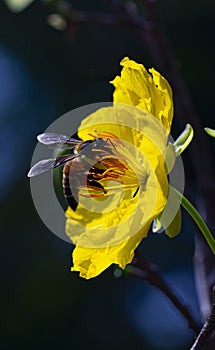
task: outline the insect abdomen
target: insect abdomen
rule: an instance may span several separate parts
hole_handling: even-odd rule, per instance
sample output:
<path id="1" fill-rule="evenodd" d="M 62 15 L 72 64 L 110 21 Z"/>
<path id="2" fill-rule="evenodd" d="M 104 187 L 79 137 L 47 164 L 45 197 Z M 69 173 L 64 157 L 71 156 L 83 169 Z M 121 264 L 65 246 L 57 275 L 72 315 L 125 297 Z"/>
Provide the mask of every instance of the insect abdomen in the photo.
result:
<path id="1" fill-rule="evenodd" d="M 65 165 L 63 171 L 63 176 L 62 180 L 63 192 L 65 197 L 67 201 L 69 206 L 75 211 L 77 207 L 78 204 L 74 197 L 78 195 L 78 190 L 75 185 L 75 183 L 72 184 L 74 184 L 72 193 L 70 184 L 72 180 L 74 183 L 75 177 L 74 179 L 74 175 L 72 179 L 71 179 L 70 175 L 72 172 L 71 168 L 72 164 L 71 165 L 69 161 L 68 164 Z M 74 191 L 77 192 L 75 193 L 74 192 Z"/>

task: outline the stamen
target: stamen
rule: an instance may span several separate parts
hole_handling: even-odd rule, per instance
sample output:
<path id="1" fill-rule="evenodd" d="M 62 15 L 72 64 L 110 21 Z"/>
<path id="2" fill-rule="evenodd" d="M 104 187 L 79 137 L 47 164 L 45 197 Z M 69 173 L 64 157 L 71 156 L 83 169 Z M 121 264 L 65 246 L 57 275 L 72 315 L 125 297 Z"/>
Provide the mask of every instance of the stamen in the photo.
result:
<path id="1" fill-rule="evenodd" d="M 97 198 L 106 196 L 112 193 L 129 189 L 131 189 L 133 193 L 130 198 L 135 198 L 139 191 L 139 183 L 134 169 L 138 169 L 138 173 L 143 171 L 142 165 L 139 164 L 135 158 L 129 151 L 118 137 L 112 133 L 105 131 L 99 132 L 94 129 L 92 133 L 87 134 L 95 140 L 92 143 L 92 164 L 94 161 L 94 164 L 87 174 L 87 186 L 80 186 L 79 191 L 80 196 Z M 114 181 L 115 185 L 108 186 L 108 182 Z"/>
<path id="2" fill-rule="evenodd" d="M 105 194 L 103 193 L 99 193 L 95 194 L 97 193 L 85 194 L 81 193 L 81 196 L 84 197 L 88 197 L 89 198 L 90 197 L 95 198 L 99 198 L 100 196 L 100 198 L 105 196 Z"/>
<path id="3" fill-rule="evenodd" d="M 113 167 L 108 169 L 103 173 L 103 177 L 104 176 L 108 173 L 112 171 L 117 172 L 119 176 L 120 175 L 124 175 L 124 173 L 122 170 L 120 173 L 120 169 L 116 167 Z"/>

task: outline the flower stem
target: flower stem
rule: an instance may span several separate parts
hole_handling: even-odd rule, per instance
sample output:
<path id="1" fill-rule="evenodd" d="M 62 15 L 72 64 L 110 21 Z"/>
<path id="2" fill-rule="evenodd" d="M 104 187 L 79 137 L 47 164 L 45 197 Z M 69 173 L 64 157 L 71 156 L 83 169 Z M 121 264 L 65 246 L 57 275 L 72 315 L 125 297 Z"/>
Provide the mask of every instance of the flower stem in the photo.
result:
<path id="1" fill-rule="evenodd" d="M 215 255 L 215 240 L 213 236 L 205 222 L 195 207 L 190 203 L 188 199 L 183 196 L 179 191 L 172 187 L 172 189 L 175 193 L 181 202 L 181 204 L 188 213 L 193 219 L 199 228 L 201 232 L 205 238 L 214 255 Z"/>

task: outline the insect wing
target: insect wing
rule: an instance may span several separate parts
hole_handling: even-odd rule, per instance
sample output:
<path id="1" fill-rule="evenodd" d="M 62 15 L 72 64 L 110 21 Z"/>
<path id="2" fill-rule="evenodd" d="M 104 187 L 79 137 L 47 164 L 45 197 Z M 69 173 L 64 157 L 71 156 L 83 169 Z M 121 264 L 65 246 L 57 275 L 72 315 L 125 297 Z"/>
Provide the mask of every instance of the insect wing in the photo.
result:
<path id="1" fill-rule="evenodd" d="M 69 136 L 63 134 L 53 133 L 44 133 L 37 136 L 38 141 L 45 145 L 47 145 L 52 148 L 58 148 L 69 149 L 73 148 L 78 144 L 82 142 L 83 141 L 77 140 Z"/>
<path id="2" fill-rule="evenodd" d="M 77 158 L 77 156 L 71 155 L 62 155 L 64 156 L 59 156 L 55 158 L 53 158 L 42 160 L 35 164 L 30 170 L 27 176 L 29 177 L 33 177 L 48 171 L 61 165 L 65 164 L 66 162 L 75 158 Z"/>

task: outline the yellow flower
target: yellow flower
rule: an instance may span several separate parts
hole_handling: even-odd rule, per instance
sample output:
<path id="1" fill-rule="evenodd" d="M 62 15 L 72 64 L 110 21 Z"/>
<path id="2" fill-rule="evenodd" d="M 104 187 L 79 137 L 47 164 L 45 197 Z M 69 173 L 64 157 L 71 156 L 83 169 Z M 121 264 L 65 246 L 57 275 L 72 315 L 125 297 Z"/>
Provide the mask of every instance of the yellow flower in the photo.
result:
<path id="1" fill-rule="evenodd" d="M 79 186 L 78 205 L 75 211 L 68 207 L 66 214 L 66 233 L 76 246 L 73 252 L 73 271 L 80 271 L 80 276 L 87 279 L 97 276 L 112 264 L 117 264 L 122 268 L 132 261 L 136 247 L 147 234 L 153 219 L 159 215 L 165 207 L 168 194 L 168 182 L 165 167 L 165 156 L 167 139 L 171 124 L 173 113 L 172 96 L 171 89 L 167 81 L 157 72 L 152 68 L 149 73 L 142 65 L 126 58 L 120 63 L 123 67 L 121 77 L 117 76 L 112 83 L 116 87 L 113 95 L 114 105 L 100 109 L 83 120 L 79 130 L 79 136 L 83 141 L 92 140 L 82 151 L 82 155 L 77 160 L 82 167 L 82 173 L 78 180 Z M 83 178 L 83 168 L 86 175 L 85 182 Z"/>

